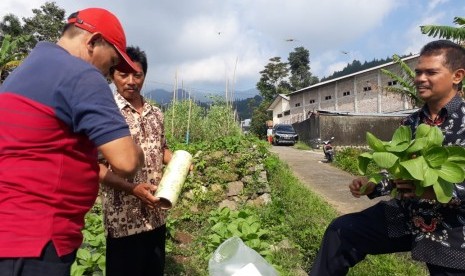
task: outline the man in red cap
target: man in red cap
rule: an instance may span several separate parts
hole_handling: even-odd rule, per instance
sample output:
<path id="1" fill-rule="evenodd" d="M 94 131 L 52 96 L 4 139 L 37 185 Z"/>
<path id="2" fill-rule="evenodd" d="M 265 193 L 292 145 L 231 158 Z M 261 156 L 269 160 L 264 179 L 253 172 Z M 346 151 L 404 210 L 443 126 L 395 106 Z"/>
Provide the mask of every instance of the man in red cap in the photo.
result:
<path id="1" fill-rule="evenodd" d="M 131 72 L 136 68 L 125 53 L 126 43 L 124 31 L 118 19 L 106 9 L 90 8 L 75 13 L 70 16 L 58 43 L 40 42 L 18 68 L 8 77 L 0 88 L 0 275 L 69 275 L 71 266 L 75 259 L 76 252 L 82 242 L 81 230 L 84 225 L 84 216 L 94 204 L 99 189 L 97 154 L 99 150 L 112 167 L 113 172 L 123 177 L 132 177 L 143 162 L 143 152 L 132 140 L 127 124 L 118 109 L 106 80 L 112 66 L 123 72 Z"/>

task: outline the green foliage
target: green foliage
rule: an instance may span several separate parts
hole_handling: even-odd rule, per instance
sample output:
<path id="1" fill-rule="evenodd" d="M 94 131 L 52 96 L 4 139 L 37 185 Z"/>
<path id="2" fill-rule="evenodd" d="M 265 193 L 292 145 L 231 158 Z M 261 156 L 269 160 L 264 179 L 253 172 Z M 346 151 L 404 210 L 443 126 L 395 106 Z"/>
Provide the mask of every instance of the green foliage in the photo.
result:
<path id="1" fill-rule="evenodd" d="M 256 108 L 253 112 L 249 131 L 254 135 L 260 139 L 266 140 L 266 134 L 267 130 L 266 121 L 272 119 L 272 116 L 267 110 L 271 102 L 267 101 L 263 101 L 258 108 Z"/>
<path id="2" fill-rule="evenodd" d="M 262 229 L 259 217 L 249 210 L 245 209 L 238 211 L 233 211 L 228 208 L 224 207 L 223 208 L 211 211 L 208 221 L 211 225 L 210 229 L 212 233 L 207 237 L 207 246 L 212 252 L 223 242 L 227 239 L 234 236 L 241 238 L 243 242 L 263 256 L 266 256 L 270 254 L 269 247 L 269 243 L 265 242 L 267 237 L 270 233 L 267 229 Z"/>
<path id="3" fill-rule="evenodd" d="M 264 99 L 264 101 L 272 101 L 279 93 L 288 94 L 290 91 L 290 86 L 286 80 L 288 76 L 289 70 L 286 63 L 282 62 L 280 57 L 274 57 L 269 59 L 269 63 L 266 65 L 264 70 L 260 71 L 261 76 L 259 81 L 256 85 L 261 95 Z"/>
<path id="4" fill-rule="evenodd" d="M 357 160 L 358 156 L 367 151 L 366 149 L 357 148 L 351 147 L 345 147 L 341 149 L 338 149 L 337 154 L 335 154 L 333 165 L 341 169 L 354 175 L 358 175 L 359 173 Z M 371 162 L 368 166 L 366 174 L 370 175 L 378 173 L 381 169 Z"/>
<path id="5" fill-rule="evenodd" d="M 85 216 L 85 227 L 82 232 L 84 237 L 83 243 L 77 253 L 76 261 L 71 268 L 71 276 L 92 275 L 105 275 L 105 258 L 106 242 L 104 234 L 104 229 L 101 210 L 101 204 L 96 203 L 90 212 Z"/>
<path id="6" fill-rule="evenodd" d="M 24 24 L 23 29 L 23 33 L 33 35 L 33 42 L 30 46 L 31 48 L 39 41 L 45 41 L 56 42 L 60 36 L 63 28 L 65 24 L 65 10 L 57 6 L 55 2 L 47 2 L 39 8 L 41 9 L 31 9 L 34 15 L 29 18 L 23 18 Z"/>
<path id="7" fill-rule="evenodd" d="M 388 76 L 393 80 L 397 81 L 398 86 L 389 86 L 383 87 L 384 90 L 397 93 L 404 95 L 409 98 L 413 107 L 419 107 L 423 105 L 423 100 L 419 97 L 414 83 L 415 73 L 401 58 L 401 57 L 397 55 L 393 55 L 393 62 L 397 63 L 401 69 L 402 75 L 400 76 L 389 70 L 385 69 L 381 69 L 381 72 Z"/>
<path id="8" fill-rule="evenodd" d="M 412 180 L 416 187 L 416 194 L 420 197 L 423 193 L 425 187 L 432 186 L 439 202 L 446 203 L 450 201 L 455 183 L 461 183 L 465 178 L 465 149 L 458 146 L 442 147 L 444 137 L 440 129 L 436 126 L 432 127 L 425 124 L 420 124 L 417 129 L 415 139 L 412 139 L 412 135 L 410 127 L 406 126 L 401 126 L 395 131 L 391 141 L 386 142 L 380 140 L 367 131 L 367 142 L 373 152 L 362 153 L 357 160 L 360 174 L 366 174 L 367 167 L 370 162 L 376 163 L 379 167 L 387 170 L 394 179 L 399 179 Z M 373 176 L 372 182 L 378 183 L 376 176 Z"/>
<path id="9" fill-rule="evenodd" d="M 465 41 L 465 17 L 454 17 L 453 23 L 455 23 L 459 27 L 446 26 L 428 25 L 420 26 L 421 32 L 429 36 L 453 40 L 459 43 Z"/>
<path id="10" fill-rule="evenodd" d="M 204 109 L 198 105 L 189 100 L 178 101 L 170 104 L 168 108 L 164 113 L 164 118 L 165 132 L 171 145 L 173 143 L 186 143 L 188 138 L 188 143 L 194 143 L 204 141 L 210 142 L 228 136 L 234 136 L 241 135 L 241 130 L 238 122 L 236 122 L 232 108 L 219 98 L 212 103 L 208 109 Z"/>
<path id="11" fill-rule="evenodd" d="M 21 51 L 20 46 L 21 44 L 26 42 L 32 37 L 28 36 L 19 36 L 14 38 L 10 35 L 4 35 L 1 42 L 0 55 L 0 83 L 3 83 L 4 76 L 2 73 L 14 67 L 18 66 L 24 57 L 25 54 Z"/>
<path id="12" fill-rule="evenodd" d="M 312 75 L 310 71 L 310 54 L 308 50 L 303 47 L 298 47 L 293 50 L 295 51 L 290 53 L 288 58 L 289 66 L 291 74 L 290 78 L 290 82 L 293 92 L 309 86 L 318 82 L 318 78 Z"/>

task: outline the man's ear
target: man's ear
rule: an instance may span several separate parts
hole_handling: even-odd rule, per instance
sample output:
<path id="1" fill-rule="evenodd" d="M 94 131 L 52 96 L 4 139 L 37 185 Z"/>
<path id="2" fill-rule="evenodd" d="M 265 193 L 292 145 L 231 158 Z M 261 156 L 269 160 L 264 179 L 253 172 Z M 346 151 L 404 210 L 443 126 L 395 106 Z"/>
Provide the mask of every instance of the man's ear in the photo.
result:
<path id="1" fill-rule="evenodd" d="M 100 33 L 97 32 L 92 34 L 87 38 L 86 44 L 87 48 L 89 51 L 93 51 L 94 48 L 103 37 Z"/>
<path id="2" fill-rule="evenodd" d="M 465 75 L 465 69 L 461 68 L 462 69 L 458 69 L 454 72 L 453 77 L 453 83 L 456 85 L 460 83 L 464 79 Z"/>

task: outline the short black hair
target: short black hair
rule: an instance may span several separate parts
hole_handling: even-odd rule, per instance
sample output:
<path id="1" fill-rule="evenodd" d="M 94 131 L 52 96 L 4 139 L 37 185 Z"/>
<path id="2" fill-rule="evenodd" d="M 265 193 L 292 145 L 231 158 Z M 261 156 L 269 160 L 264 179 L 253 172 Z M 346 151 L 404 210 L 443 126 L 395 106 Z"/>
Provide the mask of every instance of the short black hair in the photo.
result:
<path id="1" fill-rule="evenodd" d="M 452 71 L 460 69 L 465 69 L 465 49 L 460 45 L 453 42 L 449 40 L 438 40 L 427 43 L 420 51 L 420 56 L 440 55 L 444 54 L 445 59 L 445 63 L 444 65 Z"/>
<path id="2" fill-rule="evenodd" d="M 137 62 L 141 64 L 144 75 L 146 75 L 148 67 L 146 53 L 136 46 L 129 46 L 126 48 L 126 52 L 129 57 L 133 62 Z M 110 75 L 112 78 L 115 71 L 115 68 L 113 67 L 111 68 L 110 69 Z"/>
<path id="3" fill-rule="evenodd" d="M 127 54 L 133 62 L 137 62 L 141 64 L 144 74 L 145 75 L 146 75 L 148 66 L 147 63 L 147 57 L 145 52 L 141 50 L 140 49 L 139 47 L 135 46 L 129 46 L 126 48 L 126 52 Z"/>

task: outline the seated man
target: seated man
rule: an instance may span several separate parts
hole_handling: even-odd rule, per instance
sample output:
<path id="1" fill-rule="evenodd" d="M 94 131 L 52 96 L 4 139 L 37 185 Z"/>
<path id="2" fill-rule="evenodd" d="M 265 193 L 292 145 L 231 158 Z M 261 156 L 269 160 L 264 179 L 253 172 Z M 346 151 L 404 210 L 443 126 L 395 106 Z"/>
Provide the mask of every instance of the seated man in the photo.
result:
<path id="1" fill-rule="evenodd" d="M 427 187 L 421 198 L 415 196 L 414 186 L 408 181 L 396 181 L 397 189 L 405 189 L 400 198 L 381 202 L 363 211 L 342 216 L 334 220 L 327 228 L 319 251 L 309 274 L 314 276 L 337 275 L 346 275 L 349 269 L 365 258 L 367 254 L 381 254 L 410 251 L 414 260 L 425 262 L 431 275 L 465 275 L 465 230 L 465 187 L 463 183 L 456 184 L 451 201 L 446 205 L 437 201 L 432 187 Z M 426 103 L 422 108 L 405 119 L 402 124 L 412 127 L 413 133 L 420 123 L 438 126 L 443 131 L 445 138 L 443 144 L 448 145 L 462 145 L 465 140 L 464 122 L 465 118 L 465 102 L 458 94 L 465 75 L 465 49 L 451 41 L 439 40 L 428 43 L 422 48 L 416 69 L 415 84 L 420 98 Z M 381 195 L 387 195 L 392 188 L 389 181 L 376 185 L 363 178 L 353 180 L 349 187 L 352 194 L 356 197 L 367 195 L 371 198 Z M 367 189 L 362 192 L 361 187 L 367 184 Z"/>

